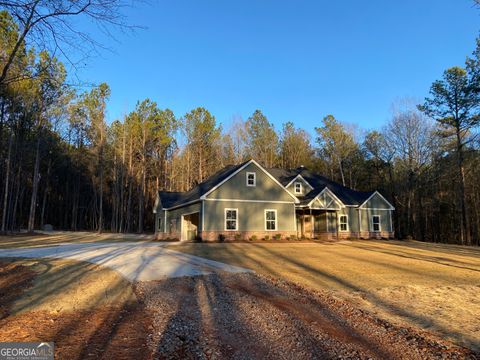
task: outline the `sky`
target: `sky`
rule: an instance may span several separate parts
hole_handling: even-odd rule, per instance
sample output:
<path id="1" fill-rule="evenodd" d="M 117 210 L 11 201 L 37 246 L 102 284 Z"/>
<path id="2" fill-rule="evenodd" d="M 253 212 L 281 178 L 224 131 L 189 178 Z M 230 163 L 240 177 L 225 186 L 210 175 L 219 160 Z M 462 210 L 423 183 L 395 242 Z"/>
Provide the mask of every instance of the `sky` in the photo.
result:
<path id="1" fill-rule="evenodd" d="M 466 57 L 474 50 L 476 37 L 480 34 L 480 8 L 474 8 L 472 0 L 372 0 L 366 1 L 284 0 L 151 0 L 149 4 L 141 3 L 127 13 L 129 23 L 145 27 L 131 34 L 113 30 L 116 42 L 102 39 L 114 51 L 102 51 L 101 56 L 90 59 L 78 75 L 82 80 L 95 83 L 107 82 L 111 88 L 111 97 L 108 106 L 108 119 L 114 120 L 133 110 L 137 101 L 147 98 L 156 101 L 160 108 L 169 108 L 179 117 L 199 106 L 206 107 L 227 130 L 234 117 L 246 119 L 259 108 L 278 129 L 288 120 L 312 133 L 325 115 L 332 114 L 341 121 L 355 124 L 364 129 L 380 128 L 390 119 L 392 103 L 406 97 L 422 100 L 426 96 L 433 81 L 440 78 L 444 70 L 454 65 L 463 65 Z"/>

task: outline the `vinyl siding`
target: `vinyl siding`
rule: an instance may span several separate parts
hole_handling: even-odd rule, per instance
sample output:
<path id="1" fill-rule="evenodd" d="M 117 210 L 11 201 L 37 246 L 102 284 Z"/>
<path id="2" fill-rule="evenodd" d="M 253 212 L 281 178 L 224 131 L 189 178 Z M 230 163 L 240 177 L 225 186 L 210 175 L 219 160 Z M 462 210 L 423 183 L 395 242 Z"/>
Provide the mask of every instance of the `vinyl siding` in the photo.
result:
<path id="1" fill-rule="evenodd" d="M 231 199 L 254 200 L 277 201 L 284 201 L 294 203 L 294 200 L 282 186 L 277 183 L 262 170 L 252 163 L 246 167 L 208 195 L 207 198 L 214 199 Z M 256 186 L 252 187 L 246 185 L 246 172 L 252 172 L 256 173 Z"/>
<path id="2" fill-rule="evenodd" d="M 361 219 L 361 231 L 372 231 L 371 225 L 372 215 L 379 215 L 380 217 L 381 231 L 393 231 L 393 227 L 391 221 L 391 210 L 376 210 L 362 209 L 358 211 L 360 211 Z"/>
<path id="3" fill-rule="evenodd" d="M 391 205 L 386 202 L 382 197 L 377 194 L 374 194 L 373 196 L 366 204 L 362 206 L 363 208 L 376 209 L 390 209 Z"/>
<path id="4" fill-rule="evenodd" d="M 231 201 L 205 201 L 204 205 L 205 213 L 205 231 L 225 231 L 225 220 L 224 216 L 226 208 L 234 208 L 238 209 L 238 231 L 265 231 L 265 216 L 264 211 L 267 209 L 273 209 L 277 210 L 277 231 L 295 231 L 295 208 L 293 203 L 289 204 L 284 204 L 265 202 L 266 203 Z"/>
<path id="5" fill-rule="evenodd" d="M 202 221 L 201 206 L 201 202 L 193 204 L 172 210 L 167 210 L 167 232 L 173 232 L 180 231 L 180 224 L 182 215 L 196 212 L 200 212 L 200 221 L 198 230 L 201 231 L 202 229 Z"/>

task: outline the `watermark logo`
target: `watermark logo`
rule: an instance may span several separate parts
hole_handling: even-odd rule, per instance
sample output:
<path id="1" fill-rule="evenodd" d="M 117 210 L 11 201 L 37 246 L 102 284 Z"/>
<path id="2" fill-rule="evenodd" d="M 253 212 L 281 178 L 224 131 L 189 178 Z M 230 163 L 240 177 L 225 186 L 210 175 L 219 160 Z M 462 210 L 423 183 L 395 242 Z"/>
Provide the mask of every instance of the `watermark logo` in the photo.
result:
<path id="1" fill-rule="evenodd" d="M 0 342 L 0 360 L 54 360 L 54 342 Z"/>

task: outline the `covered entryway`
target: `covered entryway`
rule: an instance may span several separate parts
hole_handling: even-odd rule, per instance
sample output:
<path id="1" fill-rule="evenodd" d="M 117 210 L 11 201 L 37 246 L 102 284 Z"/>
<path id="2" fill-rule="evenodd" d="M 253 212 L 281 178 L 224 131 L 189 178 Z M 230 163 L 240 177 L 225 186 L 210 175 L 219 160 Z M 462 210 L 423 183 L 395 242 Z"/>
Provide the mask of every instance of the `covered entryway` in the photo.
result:
<path id="1" fill-rule="evenodd" d="M 297 222 L 297 236 L 304 238 L 333 239 L 337 236 L 336 211 L 332 211 L 313 209 L 303 209 L 301 210 L 297 210 L 296 214 Z"/>
<path id="2" fill-rule="evenodd" d="M 181 240 L 184 241 L 192 241 L 196 239 L 198 235 L 199 219 L 199 212 L 194 212 L 196 213 L 186 214 L 182 216 Z"/>

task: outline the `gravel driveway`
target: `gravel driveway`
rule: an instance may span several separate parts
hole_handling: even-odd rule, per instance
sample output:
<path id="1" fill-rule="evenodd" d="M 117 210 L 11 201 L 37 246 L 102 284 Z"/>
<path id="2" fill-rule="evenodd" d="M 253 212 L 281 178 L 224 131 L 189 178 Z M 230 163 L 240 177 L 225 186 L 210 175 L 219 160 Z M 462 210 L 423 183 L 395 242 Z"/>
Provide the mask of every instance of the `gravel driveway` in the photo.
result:
<path id="1" fill-rule="evenodd" d="M 124 242 L 120 243 L 102 243 L 98 244 L 92 243 L 62 244 L 58 246 L 35 248 L 0 249 L 0 257 L 50 258 L 63 258 L 89 262 L 107 267 L 117 271 L 131 281 L 141 281 L 158 280 L 167 278 L 211 274 L 219 271 L 235 273 L 247 272 L 251 270 L 179 252 L 165 248 L 165 244 L 141 242 Z"/>
<path id="2" fill-rule="evenodd" d="M 395 326 L 326 293 L 310 291 L 290 283 L 254 274 L 237 274 L 217 273 L 212 275 L 138 283 L 135 289 L 153 323 L 148 341 L 154 359 L 339 359 L 478 359 L 478 354 L 434 337 L 428 333 L 417 329 Z"/>

